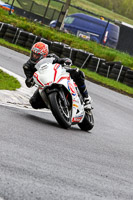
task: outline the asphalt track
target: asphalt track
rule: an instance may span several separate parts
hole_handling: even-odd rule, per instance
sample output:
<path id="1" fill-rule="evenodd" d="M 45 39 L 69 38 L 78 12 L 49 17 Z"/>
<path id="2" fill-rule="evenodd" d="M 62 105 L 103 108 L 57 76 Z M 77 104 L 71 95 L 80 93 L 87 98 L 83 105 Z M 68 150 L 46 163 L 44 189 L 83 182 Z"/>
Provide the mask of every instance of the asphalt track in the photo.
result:
<path id="1" fill-rule="evenodd" d="M 117 199 L 122 200 L 133 200 L 133 99 L 87 81 L 87 87 L 93 100 L 95 126 L 90 133 L 81 131 L 77 126 L 73 126 L 70 130 L 65 130 L 60 127 L 50 112 L 45 112 L 35 111 L 24 106 L 18 107 L 8 104 L 0 105 L 0 200 L 113 200 Z M 0 46 L 0 66 L 5 68 L 17 74 L 22 77 L 24 77 L 22 65 L 29 57 Z"/>

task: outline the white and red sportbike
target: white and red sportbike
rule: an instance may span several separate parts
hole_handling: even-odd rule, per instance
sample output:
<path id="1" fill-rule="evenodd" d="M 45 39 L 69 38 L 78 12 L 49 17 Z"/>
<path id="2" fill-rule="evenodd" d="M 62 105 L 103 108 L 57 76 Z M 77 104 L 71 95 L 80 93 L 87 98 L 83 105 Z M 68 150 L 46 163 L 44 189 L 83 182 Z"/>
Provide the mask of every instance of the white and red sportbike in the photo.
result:
<path id="1" fill-rule="evenodd" d="M 66 70 L 66 69 L 59 64 L 55 64 L 47 63 L 47 59 L 43 59 L 46 61 L 44 63 L 42 59 L 36 66 L 37 71 L 34 73 L 33 77 L 35 84 L 39 87 L 39 91 L 41 96 L 47 107 L 49 109 L 53 112 L 52 113 L 61 127 L 65 128 L 69 128 L 72 125 L 78 124 L 78 126 L 82 129 L 80 130 L 88 131 L 92 129 L 94 125 L 94 120 L 93 115 L 91 109 L 86 111 L 84 110 L 84 106 L 83 99 L 76 85 L 72 79 L 71 79 L 70 75 Z"/>

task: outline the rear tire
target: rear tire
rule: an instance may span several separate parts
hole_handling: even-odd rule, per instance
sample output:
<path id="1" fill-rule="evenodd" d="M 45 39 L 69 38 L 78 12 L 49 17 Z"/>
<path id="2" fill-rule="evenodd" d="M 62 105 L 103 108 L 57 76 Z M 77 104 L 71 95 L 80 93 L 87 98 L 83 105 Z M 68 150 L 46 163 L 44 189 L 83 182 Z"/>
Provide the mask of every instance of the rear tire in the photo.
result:
<path id="1" fill-rule="evenodd" d="M 71 114 L 72 112 L 70 108 L 64 106 L 64 103 L 61 98 L 58 92 L 54 92 L 50 94 L 49 93 L 49 98 L 50 102 L 51 110 L 55 118 L 61 127 L 65 128 L 66 129 L 70 127 L 71 125 Z"/>
<path id="2" fill-rule="evenodd" d="M 86 131 L 87 131 L 91 130 L 94 126 L 94 119 L 91 109 L 90 111 L 86 111 L 85 116 L 82 122 L 77 125 L 79 126 L 81 130 Z"/>

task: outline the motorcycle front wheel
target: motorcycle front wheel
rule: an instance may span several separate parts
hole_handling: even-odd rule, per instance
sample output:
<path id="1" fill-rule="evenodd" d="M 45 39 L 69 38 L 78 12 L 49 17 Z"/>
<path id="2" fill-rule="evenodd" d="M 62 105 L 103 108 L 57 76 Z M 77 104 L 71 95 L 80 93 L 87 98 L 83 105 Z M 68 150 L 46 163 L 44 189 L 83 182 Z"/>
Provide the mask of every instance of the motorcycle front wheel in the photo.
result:
<path id="1" fill-rule="evenodd" d="M 60 126 L 66 129 L 68 129 L 71 125 L 71 114 L 72 112 L 70 108 L 65 106 L 64 107 L 64 102 L 62 100 L 62 98 L 61 98 L 59 93 L 58 92 L 54 92 L 50 94 L 49 95 L 50 105 L 52 113 L 59 124 Z"/>
<path id="2" fill-rule="evenodd" d="M 79 126 L 81 130 L 86 131 L 87 131 L 91 130 L 94 126 L 94 119 L 92 111 L 90 110 L 91 111 L 86 111 L 85 116 L 82 122 L 77 125 Z"/>

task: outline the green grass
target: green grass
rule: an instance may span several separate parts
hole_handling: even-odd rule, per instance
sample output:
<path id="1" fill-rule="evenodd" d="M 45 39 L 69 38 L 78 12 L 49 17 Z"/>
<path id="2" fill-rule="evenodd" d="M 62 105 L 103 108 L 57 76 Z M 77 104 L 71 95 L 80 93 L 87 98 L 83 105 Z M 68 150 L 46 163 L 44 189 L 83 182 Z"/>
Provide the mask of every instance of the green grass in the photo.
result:
<path id="1" fill-rule="evenodd" d="M 4 73 L 1 69 L 0 71 L 0 90 L 15 90 L 21 86 L 18 80 L 12 76 L 11 76 L 6 73 Z"/>
<path id="2" fill-rule="evenodd" d="M 94 54 L 97 58 L 98 57 L 108 60 L 106 61 L 121 61 L 123 65 L 131 68 L 132 70 L 133 68 L 133 56 L 132 58 L 129 54 L 123 53 L 114 49 L 110 48 L 106 46 L 101 45 L 95 42 L 89 41 L 85 41 L 73 35 L 65 33 L 60 32 L 54 29 L 47 26 L 44 26 L 38 23 L 34 23 L 30 21 L 25 18 L 19 16 L 13 15 L 11 15 L 9 16 L 8 12 L 4 11 L 5 10 L 0 9 L 0 21 L 11 24 L 24 30 L 52 41 L 57 41 L 62 42 L 69 45 L 70 46 L 78 49 L 82 49 Z"/>
<path id="3" fill-rule="evenodd" d="M 24 54 L 29 56 L 30 54 L 30 50 L 27 49 L 21 46 L 15 44 L 9 43 L 9 42 L 5 40 L 0 38 L 0 45 L 3 46 L 4 46 L 11 49 Z"/>
<path id="4" fill-rule="evenodd" d="M 129 96 L 133 97 L 133 88 L 128 86 L 124 84 L 108 78 L 102 76 L 94 72 L 92 72 L 86 69 L 82 69 L 82 70 L 85 74 L 88 80 L 89 78 L 90 80 L 103 86 L 111 89 L 121 93 L 129 94 Z"/>

